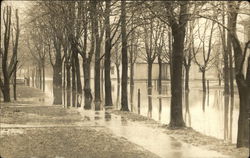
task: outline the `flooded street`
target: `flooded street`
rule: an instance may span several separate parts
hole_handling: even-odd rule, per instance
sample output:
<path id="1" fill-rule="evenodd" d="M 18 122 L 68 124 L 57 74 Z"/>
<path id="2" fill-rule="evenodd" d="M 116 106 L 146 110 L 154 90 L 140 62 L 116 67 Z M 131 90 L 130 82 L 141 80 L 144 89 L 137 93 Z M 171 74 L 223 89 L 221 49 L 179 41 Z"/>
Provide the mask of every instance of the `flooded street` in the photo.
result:
<path id="1" fill-rule="evenodd" d="M 14 110 L 17 114 L 17 118 L 13 118 L 8 115 L 1 122 L 1 137 L 3 144 L 5 141 L 12 142 L 11 138 L 13 138 L 16 145 L 12 148 L 16 150 L 9 153 L 5 151 L 0 151 L 1 155 L 7 155 L 16 154 L 20 156 L 22 148 L 30 147 L 30 145 L 38 144 L 30 140 L 34 139 L 41 143 L 27 153 L 28 155 L 41 156 L 37 150 L 43 143 L 52 142 L 47 146 L 42 146 L 43 150 L 53 155 L 64 156 L 71 153 L 72 147 L 62 151 L 54 150 L 54 147 L 62 140 L 57 140 L 63 137 L 66 142 L 60 145 L 59 149 L 61 150 L 74 141 L 74 144 L 82 143 L 83 139 L 86 139 L 86 136 L 80 139 L 75 132 L 79 130 L 86 133 L 86 129 L 91 129 L 91 133 L 88 134 L 95 140 L 91 140 L 93 146 L 85 147 L 85 150 L 89 150 L 88 147 L 95 148 L 99 144 L 95 144 L 98 139 L 102 139 L 100 133 L 104 132 L 113 138 L 128 142 L 137 145 L 134 149 L 147 154 L 140 157 L 155 157 L 153 154 L 163 158 L 184 158 L 188 157 L 193 158 L 200 157 L 204 158 L 215 157 L 231 157 L 223 155 L 218 152 L 191 145 L 176 139 L 173 137 L 165 133 L 163 128 L 153 128 L 141 122 L 131 121 L 129 119 L 119 115 L 114 114 L 107 110 L 96 111 L 92 110 L 86 110 L 70 106 L 52 105 L 51 98 L 52 98 L 49 93 L 39 97 L 31 97 L 28 99 L 31 103 L 20 103 L 17 105 L 10 105 L 6 110 L 4 106 L 2 112 L 9 113 Z M 82 151 L 78 151 L 78 148 L 73 147 L 77 151 L 73 157 L 82 156 Z M 109 146 L 110 138 L 107 139 L 104 144 L 103 139 L 100 143 Z M 133 145 L 128 145 L 128 150 L 122 151 L 128 153 Z M 132 157 L 134 155 L 124 154 L 125 157 Z M 29 142 L 24 144 L 24 142 L 27 138 L 28 136 Z M 99 155 L 97 156 L 89 156 L 92 157 L 101 157 L 104 155 Z M 111 144 L 112 150 L 113 150 L 115 143 Z M 95 154 L 96 151 L 92 151 L 91 154 Z M 105 157 L 111 157 L 108 153 Z M 102 153 L 109 150 L 105 149 Z M 27 98 L 23 98 L 24 102 Z M 72 134 L 72 138 L 68 136 Z M 23 144 L 22 146 L 17 145 L 19 144 Z M 86 141 L 84 145 L 88 144 Z M 1 149 L 6 149 L 2 147 Z"/>
<path id="2" fill-rule="evenodd" d="M 109 129 L 114 135 L 124 138 L 129 141 L 133 143 L 137 144 L 163 158 L 170 158 L 199 157 L 207 158 L 212 157 L 228 157 L 213 151 L 205 150 L 201 148 L 188 144 L 179 141 L 174 138 L 167 135 L 160 129 L 156 129 L 145 126 L 145 125 L 134 122 L 129 121 L 121 116 L 111 114 L 107 112 L 102 111 L 96 112 L 79 109 L 79 111 L 83 117 L 88 117 L 90 121 L 94 122 L 98 125 L 104 126 L 104 127 Z"/>
<path id="3" fill-rule="evenodd" d="M 236 143 L 237 133 L 237 125 L 239 110 L 239 104 L 238 95 L 239 94 L 235 93 L 234 98 L 234 104 L 231 104 L 231 98 L 229 97 L 225 98 L 223 94 L 223 87 L 218 87 L 218 82 L 212 81 L 210 83 L 210 87 L 209 91 L 204 95 L 202 91 L 201 81 L 194 81 L 190 83 L 190 92 L 183 95 L 183 116 L 187 127 L 191 127 L 195 130 L 203 134 L 227 141 L 228 142 Z M 133 90 L 128 84 L 129 108 L 131 112 L 135 113 L 151 118 L 164 124 L 168 124 L 170 120 L 170 103 L 171 99 L 170 88 L 170 82 L 163 82 L 161 93 L 157 87 L 157 82 L 153 82 L 152 95 L 148 95 L 147 85 L 147 81 L 136 81 Z M 65 106 L 69 106 L 76 105 L 83 107 L 84 101 L 84 96 L 77 96 L 77 94 L 73 94 L 65 91 L 63 94 L 63 101 Z M 116 80 L 112 80 L 112 86 L 113 104 L 116 109 L 120 109 L 120 93 L 118 89 Z M 51 95 L 53 95 L 52 90 L 52 83 L 49 81 L 47 81 L 46 88 L 46 92 Z M 138 108 L 138 91 L 140 88 L 140 108 Z M 226 99 L 228 99 L 229 104 L 225 106 L 224 101 Z M 90 85 L 93 86 L 93 79 Z M 75 98 L 72 102 L 72 97 Z M 102 92 L 102 97 L 104 97 Z"/>

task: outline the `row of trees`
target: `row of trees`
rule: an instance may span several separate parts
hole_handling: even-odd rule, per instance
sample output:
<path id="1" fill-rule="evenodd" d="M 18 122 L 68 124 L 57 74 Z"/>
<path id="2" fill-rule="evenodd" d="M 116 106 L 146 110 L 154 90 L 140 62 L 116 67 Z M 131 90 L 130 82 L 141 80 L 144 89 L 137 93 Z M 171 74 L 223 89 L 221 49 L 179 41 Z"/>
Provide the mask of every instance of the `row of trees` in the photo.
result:
<path id="1" fill-rule="evenodd" d="M 16 8 L 14 15 L 15 19 L 13 21 L 13 18 L 12 7 L 8 6 L 3 9 L 3 20 L 4 31 L 2 35 L 1 31 L 1 39 L 4 38 L 1 41 L 1 45 L 4 45 L 1 48 L 0 54 L 1 64 L 2 69 L 0 75 L 0 86 L 4 99 L 5 102 L 10 102 L 10 82 L 13 77 L 13 84 L 14 98 L 16 101 L 16 73 L 18 60 L 17 59 L 18 51 L 18 47 L 19 37 L 20 31 L 18 10 Z"/>
<path id="2" fill-rule="evenodd" d="M 247 125 L 247 113 L 249 102 L 249 79 L 250 67 L 248 63 L 247 76 L 243 70 L 243 67 L 246 58 L 247 44 L 243 50 L 236 32 L 236 24 L 241 2 L 193 2 L 183 1 L 179 2 L 163 1 L 155 2 L 133 1 L 129 2 L 125 1 L 114 1 L 109 0 L 101 1 L 93 0 L 89 1 L 56 2 L 58 1 L 35 2 L 28 14 L 30 18 L 26 24 L 27 44 L 32 55 L 36 59 L 41 80 L 45 81 L 45 61 L 48 59 L 53 69 L 53 82 L 54 104 L 62 104 L 62 88 L 84 95 L 84 109 L 90 109 L 93 98 L 96 110 L 100 110 L 101 96 L 101 65 L 104 64 L 105 96 L 105 106 L 109 106 L 113 105 L 111 90 L 111 77 L 110 79 L 111 59 L 115 63 L 118 74 L 118 83 L 121 83 L 121 110 L 129 112 L 127 82 L 128 84 L 128 66 L 130 66 L 130 86 L 134 85 L 133 77 L 134 71 L 134 63 L 138 57 L 144 59 L 148 64 L 148 81 L 149 93 L 152 86 L 152 66 L 156 59 L 158 59 L 159 69 L 159 85 L 161 85 L 162 72 L 161 70 L 163 61 L 170 63 L 171 88 L 171 100 L 170 127 L 181 127 L 185 126 L 182 113 L 182 78 L 185 77 L 185 90 L 189 92 L 189 72 L 192 62 L 198 65 L 202 75 L 202 81 L 203 91 L 206 92 L 206 81 L 205 73 L 211 66 L 218 65 L 218 55 L 223 54 L 224 68 L 218 66 L 218 69 L 223 69 L 224 73 L 219 73 L 224 75 L 225 94 L 229 94 L 233 95 L 233 60 L 235 67 L 236 81 L 238 88 L 240 99 L 240 107 L 238 139 L 237 143 L 238 147 L 244 146 L 248 146 L 249 129 Z M 91 71 L 92 63 L 94 66 L 94 96 L 92 96 L 92 88 L 90 85 Z M 222 45 L 223 53 L 214 50 L 216 45 Z M 119 68 L 120 62 L 122 66 L 121 81 Z M 83 85 L 81 81 L 81 70 L 84 77 Z M 185 75 L 183 75 L 183 66 L 185 70 Z M 8 32 L 8 24 L 5 31 Z M 214 36 L 219 35 L 220 39 Z M 82 62 L 82 71 L 80 65 Z M 10 85 L 7 81 L 6 85 Z M 7 32 L 6 39 L 8 39 Z"/>

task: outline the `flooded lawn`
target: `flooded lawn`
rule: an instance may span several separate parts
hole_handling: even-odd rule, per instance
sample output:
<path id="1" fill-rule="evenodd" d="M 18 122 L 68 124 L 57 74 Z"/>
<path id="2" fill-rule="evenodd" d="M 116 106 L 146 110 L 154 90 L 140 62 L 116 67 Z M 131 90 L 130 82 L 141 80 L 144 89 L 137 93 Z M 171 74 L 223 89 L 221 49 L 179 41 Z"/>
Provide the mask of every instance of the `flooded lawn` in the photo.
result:
<path id="1" fill-rule="evenodd" d="M 95 121 L 96 123 L 105 127 L 112 131 L 114 135 L 124 138 L 129 141 L 141 146 L 146 149 L 154 153 L 163 158 L 178 158 L 191 157 L 189 158 L 200 157 L 204 158 L 213 157 L 228 157 L 230 156 L 225 156 L 217 152 L 203 149 L 179 141 L 174 138 L 167 135 L 161 129 L 157 128 L 152 128 L 144 125 L 137 122 L 132 122 L 127 120 L 127 119 L 120 116 L 111 114 L 107 112 L 102 111 L 96 112 L 79 109 L 78 111 L 85 117 L 89 117 L 91 121 Z"/>
<path id="2" fill-rule="evenodd" d="M 197 131 L 209 136 L 224 140 L 228 142 L 236 143 L 237 131 L 237 126 L 239 110 L 239 103 L 238 94 L 236 93 L 233 99 L 224 96 L 223 91 L 223 86 L 218 86 L 218 81 L 210 81 L 210 87 L 209 91 L 205 94 L 202 92 L 201 81 L 190 81 L 190 91 L 188 94 L 183 93 L 183 117 L 187 127 L 191 127 Z M 164 81 L 161 90 L 157 86 L 157 81 L 153 82 L 152 92 L 149 94 L 146 81 L 136 81 L 134 87 L 130 87 L 128 83 L 128 94 L 129 107 L 130 111 L 141 115 L 146 117 L 151 118 L 164 124 L 168 124 L 170 120 L 170 105 L 171 97 L 170 84 L 168 81 Z M 73 98 L 75 106 L 77 102 L 83 106 L 84 101 L 84 97 L 76 95 L 69 94 L 68 95 L 66 91 L 63 95 L 63 100 L 65 107 L 68 103 L 69 107 L 73 104 L 72 99 Z M 112 79 L 112 89 L 113 103 L 116 108 L 120 110 L 120 89 L 118 89 L 117 81 Z M 47 82 L 47 92 L 52 94 L 52 90 L 51 83 Z M 138 91 L 140 88 L 140 108 L 138 108 Z M 228 104 L 224 104 L 225 98 L 228 102 Z M 105 87 L 102 87 L 103 92 Z M 92 87 L 93 85 L 93 81 L 92 79 Z M 102 92 L 102 98 L 104 95 Z"/>
<path id="3" fill-rule="evenodd" d="M 28 157 L 32 156 L 41 157 L 90 157 L 100 158 L 105 157 L 140 157 L 147 158 L 160 157 L 164 158 L 173 157 L 177 158 L 194 157 L 231 157 L 202 147 L 198 147 L 182 141 L 174 137 L 163 128 L 155 128 L 136 121 L 132 121 L 121 115 L 112 113 L 112 111 L 102 109 L 101 111 L 85 110 L 81 107 L 77 108 L 65 105 L 55 105 L 49 104 L 45 101 L 52 99 L 47 97 L 52 95 L 45 95 L 43 100 L 39 99 L 35 96 L 33 97 L 33 103 L 14 103 L 1 105 L 1 121 L 0 154 L 4 157 Z M 153 123 L 150 117 L 156 120 L 161 119 L 159 120 L 164 123 L 168 121 L 161 118 L 165 117 L 164 113 L 157 110 L 159 96 L 154 89 L 151 96 L 152 100 L 152 115 L 149 116 L 147 101 L 148 95 L 145 94 L 139 83 L 137 88 L 141 89 L 141 114 L 146 116 L 150 119 L 145 121 Z M 82 105 L 83 98 L 78 97 L 75 101 Z M 162 103 L 162 110 L 169 108 L 167 103 Z M 161 99 L 168 99 L 167 95 L 163 93 Z M 134 106 L 133 110 L 136 114 L 138 109 Z M 140 119 L 145 120 L 145 116 Z M 154 108 L 157 112 L 153 113 Z M 137 116 L 135 120 L 139 118 Z M 203 110 L 201 105 L 201 110 Z"/>

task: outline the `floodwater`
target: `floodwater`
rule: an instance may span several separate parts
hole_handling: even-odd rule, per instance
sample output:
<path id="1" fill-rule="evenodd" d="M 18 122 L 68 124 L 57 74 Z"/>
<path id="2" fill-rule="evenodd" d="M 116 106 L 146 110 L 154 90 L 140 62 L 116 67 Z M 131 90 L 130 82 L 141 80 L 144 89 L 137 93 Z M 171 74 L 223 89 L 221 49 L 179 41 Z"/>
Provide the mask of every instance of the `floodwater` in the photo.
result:
<path id="1" fill-rule="evenodd" d="M 227 157 L 217 152 L 213 151 L 205 150 L 179 141 L 165 134 L 159 129 L 154 129 L 138 123 L 129 121 L 120 116 L 115 115 L 102 111 L 85 110 L 79 109 L 79 111 L 83 117 L 88 117 L 91 122 L 95 122 L 95 124 L 100 125 L 107 128 L 115 135 L 126 139 L 133 143 L 137 144 L 161 157 L 165 158 L 167 157 L 171 158 L 172 157 L 176 158 L 191 157 L 201 157 L 205 158 L 212 157 Z"/>
<path id="2" fill-rule="evenodd" d="M 210 81 L 209 91 L 205 95 L 202 91 L 201 85 L 201 81 L 190 81 L 190 93 L 183 93 L 183 117 L 187 127 L 191 127 L 196 130 L 206 135 L 215 137 L 229 142 L 236 143 L 237 129 L 237 125 L 239 110 L 239 105 L 238 94 L 236 93 L 233 99 L 223 94 L 223 86 L 218 86 L 218 82 Z M 157 82 L 153 82 L 153 86 L 151 90 L 148 90 L 146 81 L 136 81 L 134 86 L 132 88 L 128 83 L 128 97 L 129 107 L 130 111 L 137 113 L 141 115 L 149 117 L 164 124 L 168 124 L 170 120 L 170 103 L 171 99 L 170 82 L 163 81 L 161 89 L 157 88 Z M 65 91 L 63 94 L 63 102 L 65 106 L 74 106 L 83 107 L 84 101 L 84 97 L 70 92 Z M 112 97 L 115 108 L 120 109 L 120 89 L 117 84 L 117 80 L 112 80 Z M 45 88 L 46 92 L 52 95 L 52 82 L 48 81 Z M 138 90 L 140 90 L 140 108 L 138 108 Z M 104 84 L 101 89 L 104 93 Z M 104 96 L 102 92 L 102 99 L 104 101 Z M 92 79 L 91 86 L 94 87 Z M 92 92 L 94 97 L 93 90 Z M 226 100 L 226 104 L 224 103 Z"/>

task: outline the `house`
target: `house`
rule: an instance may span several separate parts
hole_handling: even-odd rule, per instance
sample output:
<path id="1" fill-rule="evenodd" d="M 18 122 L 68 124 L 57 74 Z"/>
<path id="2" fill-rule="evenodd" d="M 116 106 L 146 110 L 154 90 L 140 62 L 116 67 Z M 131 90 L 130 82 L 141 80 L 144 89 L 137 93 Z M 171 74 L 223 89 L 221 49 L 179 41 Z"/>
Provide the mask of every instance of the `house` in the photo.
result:
<path id="1" fill-rule="evenodd" d="M 134 80 L 147 80 L 148 78 L 148 68 L 147 70 L 148 64 L 145 62 L 136 62 L 134 65 Z M 169 72 L 170 68 L 169 64 L 165 63 L 162 63 L 162 80 L 168 80 L 170 79 L 170 75 Z M 159 67 L 158 63 L 153 63 L 152 70 L 152 80 L 157 80 L 159 77 Z M 112 63 L 111 66 L 111 79 L 117 79 L 117 70 L 115 64 Z M 122 67 L 120 64 L 119 68 L 120 78 L 121 76 L 122 71 Z M 130 65 L 128 68 L 128 77 L 130 77 Z"/>

